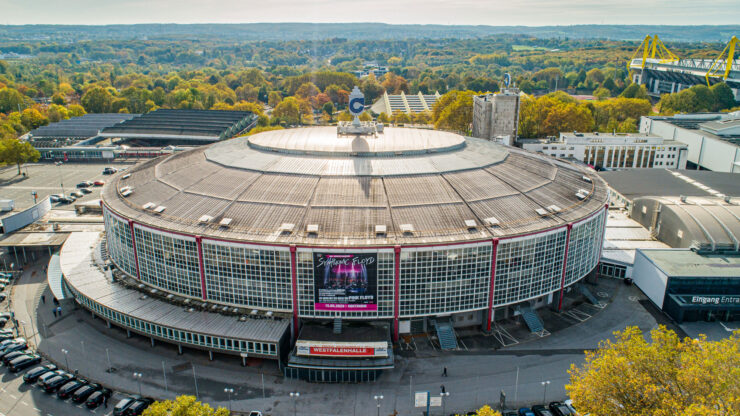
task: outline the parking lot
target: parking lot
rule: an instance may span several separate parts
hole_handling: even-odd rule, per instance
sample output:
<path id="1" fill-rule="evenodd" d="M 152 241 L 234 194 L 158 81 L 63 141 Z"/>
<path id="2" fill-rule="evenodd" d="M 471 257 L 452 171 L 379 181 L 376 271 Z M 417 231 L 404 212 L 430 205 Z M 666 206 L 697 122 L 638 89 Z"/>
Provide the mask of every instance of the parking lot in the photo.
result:
<path id="1" fill-rule="evenodd" d="M 52 194 L 68 194 L 76 189 L 76 184 L 85 180 L 93 181 L 100 180 L 106 180 L 108 176 L 101 173 L 106 166 L 112 166 L 119 169 L 133 166 L 129 163 L 66 163 L 59 165 L 48 163 L 41 163 L 23 166 L 21 170 L 26 176 L 18 175 L 16 166 L 9 166 L 0 170 L 0 199 L 11 199 L 15 201 L 15 210 L 20 211 L 33 205 L 34 200 L 31 192 L 36 191 L 38 201 Z M 77 200 L 85 202 L 100 198 L 100 188 L 90 188 L 94 191 Z M 52 208 L 73 210 L 73 204 L 62 204 L 54 203 Z"/>

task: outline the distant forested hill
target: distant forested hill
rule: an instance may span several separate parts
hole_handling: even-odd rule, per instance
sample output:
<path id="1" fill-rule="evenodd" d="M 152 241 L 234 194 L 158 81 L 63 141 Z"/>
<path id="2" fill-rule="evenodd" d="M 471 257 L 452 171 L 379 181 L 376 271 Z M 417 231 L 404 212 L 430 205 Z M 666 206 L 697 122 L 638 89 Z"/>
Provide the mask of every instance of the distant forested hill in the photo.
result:
<path id="1" fill-rule="evenodd" d="M 540 27 L 518 26 L 414 25 L 393 25 L 377 23 L 255 23 L 251 24 L 153 24 L 97 26 L 45 25 L 0 26 L 0 39 L 23 41 L 33 40 L 64 41 L 74 41 L 98 39 L 126 40 L 131 39 L 195 39 L 212 38 L 243 40 L 316 40 L 332 38 L 341 38 L 350 40 L 367 39 L 459 38 L 463 39 L 483 37 L 500 34 L 517 34 L 545 38 L 633 40 L 641 39 L 647 34 L 658 34 L 663 40 L 690 42 L 725 42 L 733 35 L 740 33 L 740 25 L 706 26 L 606 25 L 544 26 Z"/>

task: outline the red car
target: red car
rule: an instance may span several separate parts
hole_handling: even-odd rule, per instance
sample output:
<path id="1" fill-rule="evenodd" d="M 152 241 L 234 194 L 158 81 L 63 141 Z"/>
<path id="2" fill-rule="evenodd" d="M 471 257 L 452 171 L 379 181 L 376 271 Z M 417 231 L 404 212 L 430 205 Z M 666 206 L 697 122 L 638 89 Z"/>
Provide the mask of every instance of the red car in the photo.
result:
<path id="1" fill-rule="evenodd" d="M 95 181 L 93 183 L 94 186 L 103 186 L 105 185 L 105 181 L 99 180 Z"/>

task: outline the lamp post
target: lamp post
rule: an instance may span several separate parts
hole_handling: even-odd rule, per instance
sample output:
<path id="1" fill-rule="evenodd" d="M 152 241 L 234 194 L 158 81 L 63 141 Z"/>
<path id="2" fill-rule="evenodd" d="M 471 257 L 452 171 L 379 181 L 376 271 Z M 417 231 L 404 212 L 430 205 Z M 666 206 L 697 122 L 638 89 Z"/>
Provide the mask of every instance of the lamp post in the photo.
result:
<path id="1" fill-rule="evenodd" d="M 59 171 L 60 185 L 62 193 L 62 196 L 64 196 L 63 177 L 63 173 L 61 167 L 62 163 L 63 162 L 59 161 L 54 164 L 58 167 L 59 167 Z"/>
<path id="2" fill-rule="evenodd" d="M 290 392 L 290 397 L 293 399 L 294 403 L 294 416 L 298 415 L 297 414 L 297 400 L 300 396 L 300 393 L 298 392 Z"/>
<path id="3" fill-rule="evenodd" d="M 446 397 L 447 397 L 451 394 L 447 391 L 443 392 L 441 392 L 440 395 L 443 413 L 443 416 L 445 415 L 446 411 L 445 409 L 446 405 Z"/>
<path id="4" fill-rule="evenodd" d="M 134 372 L 133 375 L 134 378 L 137 379 L 139 391 L 139 395 L 142 395 L 141 383 L 141 379 L 143 376 L 143 374 L 138 372 Z"/>
<path id="5" fill-rule="evenodd" d="M 541 384 L 544 388 L 543 398 L 543 402 L 546 403 L 546 398 L 547 386 L 551 383 L 548 379 L 547 381 L 542 381 Z"/>
<path id="6" fill-rule="evenodd" d="M 383 395 L 375 395 L 374 398 L 376 402 L 377 412 L 377 416 L 381 415 L 380 414 L 381 401 L 384 399 Z"/>
<path id="7" fill-rule="evenodd" d="M 231 396 L 234 391 L 233 388 L 224 388 L 224 392 L 228 394 L 229 406 L 229 411 L 231 414 L 232 408 L 232 400 Z"/>
<path id="8" fill-rule="evenodd" d="M 68 356 L 68 350 L 64 349 L 60 350 L 64 353 L 65 359 L 65 364 L 67 371 L 69 371 Z"/>

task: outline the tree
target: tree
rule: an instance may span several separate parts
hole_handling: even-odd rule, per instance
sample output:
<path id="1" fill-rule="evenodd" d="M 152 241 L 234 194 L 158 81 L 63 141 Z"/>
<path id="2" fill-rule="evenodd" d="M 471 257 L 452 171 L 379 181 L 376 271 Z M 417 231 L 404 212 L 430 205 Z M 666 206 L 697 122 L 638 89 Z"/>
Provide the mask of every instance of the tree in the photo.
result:
<path id="1" fill-rule="evenodd" d="M 599 99 L 600 101 L 609 97 L 611 93 L 609 89 L 601 87 L 600 87 L 593 91 L 593 95 Z"/>
<path id="2" fill-rule="evenodd" d="M 488 405 L 484 405 L 484 406 L 477 410 L 476 413 L 477 416 L 501 416 L 501 413 L 493 409 Z"/>
<path id="3" fill-rule="evenodd" d="M 586 81 L 592 84 L 600 84 L 604 81 L 605 77 L 603 73 L 600 69 L 596 68 L 593 68 L 586 73 Z"/>
<path id="4" fill-rule="evenodd" d="M 718 83 L 710 87 L 710 90 L 714 98 L 714 102 L 713 111 L 718 111 L 733 108 L 736 104 L 733 93 L 730 87 L 726 83 L 722 82 L 723 83 Z"/>
<path id="5" fill-rule="evenodd" d="M 9 164 L 16 164 L 18 169 L 18 175 L 21 175 L 21 165 L 25 163 L 38 161 L 40 157 L 40 154 L 30 143 L 11 138 L 0 140 L 0 161 Z"/>
<path id="6" fill-rule="evenodd" d="M 153 403 L 143 412 L 143 416 L 227 416 L 231 413 L 226 408 L 220 407 L 215 410 L 209 405 L 198 401 L 194 396 L 183 395 L 178 397 L 174 400 L 158 401 Z"/>
<path id="7" fill-rule="evenodd" d="M 282 95 L 277 91 L 270 91 L 268 95 L 268 105 L 271 107 L 275 108 L 282 100 Z"/>
<path id="8" fill-rule="evenodd" d="M 276 117 L 287 124 L 299 124 L 300 122 L 301 110 L 300 112 L 299 101 L 294 97 L 287 97 L 276 106 L 273 111 L 273 117 Z"/>
<path id="9" fill-rule="evenodd" d="M 21 122 L 27 130 L 31 130 L 41 126 L 49 124 L 49 119 L 40 112 L 35 108 L 29 108 L 22 111 L 21 116 Z"/>
<path id="10" fill-rule="evenodd" d="M 642 85 L 637 84 L 633 83 L 628 86 L 625 89 L 620 95 L 620 97 L 627 98 L 636 98 L 648 100 L 649 98 L 646 88 Z"/>
<path id="11" fill-rule="evenodd" d="M 466 132 L 470 130 L 472 122 L 473 112 L 473 91 L 453 91 L 443 95 L 434 106 L 433 110 L 432 119 L 436 128 Z"/>
<path id="12" fill-rule="evenodd" d="M 25 98 L 20 92 L 15 89 L 11 88 L 0 88 L 0 113 L 8 113 L 12 111 L 18 111 L 20 107 L 25 106 Z"/>
<path id="13" fill-rule="evenodd" d="M 85 109 L 80 105 L 76 104 L 72 104 L 67 107 L 68 112 L 70 117 L 79 117 L 85 115 L 86 113 Z"/>
<path id="14" fill-rule="evenodd" d="M 731 336 L 720 341 L 707 341 L 704 335 L 696 339 L 686 338 L 682 340 L 672 331 L 661 326 L 650 332 L 650 343 L 645 339 L 638 327 L 629 327 L 621 332 L 615 332 L 615 341 L 607 340 L 601 342 L 597 350 L 586 352 L 585 363 L 581 366 L 573 364 L 569 370 L 570 380 L 566 390 L 580 412 L 594 415 L 649 416 L 739 415 L 740 409 L 740 331 L 735 331 Z"/>
<path id="15" fill-rule="evenodd" d="M 332 117 L 335 110 L 335 108 L 332 102 L 327 102 L 322 106 L 322 111 L 328 115 L 329 117 L 329 122 L 333 121 L 332 120 Z"/>
<path id="16" fill-rule="evenodd" d="M 108 90 L 99 86 L 94 86 L 86 91 L 81 99 L 81 103 L 87 112 L 92 113 L 106 113 L 111 111 L 111 106 L 113 102 L 113 97 Z"/>

